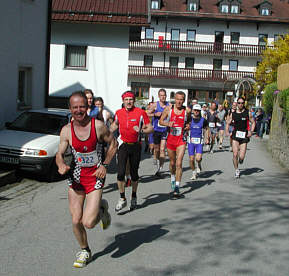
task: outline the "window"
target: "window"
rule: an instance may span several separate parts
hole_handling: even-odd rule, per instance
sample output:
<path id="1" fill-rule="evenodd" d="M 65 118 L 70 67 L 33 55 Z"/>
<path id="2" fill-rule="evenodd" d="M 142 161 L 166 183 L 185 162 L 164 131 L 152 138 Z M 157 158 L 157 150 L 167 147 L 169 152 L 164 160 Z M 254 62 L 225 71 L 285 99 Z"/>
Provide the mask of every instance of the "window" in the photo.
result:
<path id="1" fill-rule="evenodd" d="M 175 41 L 179 41 L 180 34 L 180 30 L 178 29 L 172 29 L 171 32 L 171 40 Z"/>
<path id="2" fill-rule="evenodd" d="M 82 68 L 86 68 L 86 60 L 87 46 L 77 46 L 67 45 L 66 47 L 65 66 L 66 67 Z"/>
<path id="3" fill-rule="evenodd" d="M 266 16 L 270 15 L 270 11 L 269 8 L 261 8 L 261 15 Z"/>
<path id="4" fill-rule="evenodd" d="M 222 70 L 222 59 L 214 59 L 213 62 L 213 70 Z"/>
<path id="5" fill-rule="evenodd" d="M 238 32 L 231 32 L 231 43 L 234 44 L 239 44 L 240 33 Z"/>
<path id="6" fill-rule="evenodd" d="M 275 42 L 280 39 L 284 39 L 284 35 L 276 34 L 274 36 L 274 42 Z"/>
<path id="7" fill-rule="evenodd" d="M 170 57 L 169 60 L 169 64 L 170 68 L 178 68 L 179 57 Z"/>
<path id="8" fill-rule="evenodd" d="M 151 9 L 159 9 L 160 7 L 160 5 L 158 4 L 160 4 L 159 1 L 160 0 L 152 0 L 151 3 Z"/>
<path id="9" fill-rule="evenodd" d="M 185 68 L 192 69 L 194 68 L 194 58 L 188 57 L 186 57 L 185 60 Z"/>
<path id="10" fill-rule="evenodd" d="M 216 98 L 217 92 L 215 91 L 209 91 L 209 98 L 210 100 L 214 100 Z"/>
<path id="11" fill-rule="evenodd" d="M 238 14 L 239 12 L 239 6 L 237 5 L 231 5 L 231 13 Z"/>
<path id="12" fill-rule="evenodd" d="M 154 39 L 154 29 L 152 28 L 146 28 L 145 31 L 145 39 Z"/>
<path id="13" fill-rule="evenodd" d="M 268 34 L 259 34 L 259 43 L 258 44 L 262 46 L 266 46 L 266 42 L 268 38 Z"/>
<path id="14" fill-rule="evenodd" d="M 229 60 L 229 71 L 238 71 L 238 60 Z"/>
<path id="15" fill-rule="evenodd" d="M 195 41 L 196 33 L 196 31 L 194 30 L 187 30 L 187 41 Z"/>
<path id="16" fill-rule="evenodd" d="M 228 13 L 229 11 L 229 5 L 227 4 L 222 4 L 221 7 L 221 13 Z"/>
<path id="17" fill-rule="evenodd" d="M 153 56 L 149 55 L 145 55 L 144 58 L 144 66 L 152 66 L 153 60 Z"/>
<path id="18" fill-rule="evenodd" d="M 196 11 L 198 10 L 198 6 L 197 2 L 196 2 L 193 0 L 188 0 L 187 9 L 189 11 Z"/>
<path id="19" fill-rule="evenodd" d="M 132 82 L 131 85 L 131 90 L 135 93 L 136 97 L 143 98 L 149 98 L 149 93 L 150 85 L 149 83 L 139 82 Z"/>
<path id="20" fill-rule="evenodd" d="M 24 109 L 31 108 L 32 104 L 32 67 L 20 67 L 18 71 L 18 96 L 17 101 L 18 109 L 22 110 Z"/>

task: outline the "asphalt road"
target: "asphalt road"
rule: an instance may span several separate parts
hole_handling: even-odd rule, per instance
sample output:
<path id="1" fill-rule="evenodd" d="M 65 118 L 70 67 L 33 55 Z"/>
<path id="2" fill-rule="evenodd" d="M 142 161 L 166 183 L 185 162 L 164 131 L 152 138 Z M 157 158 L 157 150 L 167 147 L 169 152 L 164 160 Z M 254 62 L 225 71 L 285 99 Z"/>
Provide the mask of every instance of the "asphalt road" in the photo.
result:
<path id="1" fill-rule="evenodd" d="M 116 177 L 113 166 L 107 178 L 104 196 L 109 202 L 113 223 L 107 231 L 102 231 L 99 226 L 88 232 L 90 246 L 93 251 L 93 260 L 85 269 L 76 269 L 71 266 L 79 249 L 72 233 L 70 215 L 68 209 L 66 181 L 47 183 L 29 179 L 24 179 L 20 182 L 0 190 L 0 275 L 30 276 L 35 275 L 139 275 L 143 276 L 160 275 L 164 276 L 173 275 L 249 275 L 276 276 L 289 275 L 289 174 L 273 161 L 265 148 L 264 143 L 255 138 L 250 142 L 246 160 L 241 167 L 241 179 L 235 180 L 233 176 L 232 154 L 226 149 L 212 154 L 204 154 L 203 173 L 196 181 L 190 181 L 191 172 L 189 166 L 187 152 L 184 161 L 184 171 L 181 191 L 183 198 L 172 201 L 169 196 L 170 184 L 167 161 L 163 180 L 152 176 L 154 169 L 150 156 L 145 155 L 140 168 L 141 181 L 138 196 L 138 209 L 132 212 L 125 210 L 118 216 L 113 210 L 119 196 L 116 187 Z M 130 191 L 126 190 L 128 199 Z"/>

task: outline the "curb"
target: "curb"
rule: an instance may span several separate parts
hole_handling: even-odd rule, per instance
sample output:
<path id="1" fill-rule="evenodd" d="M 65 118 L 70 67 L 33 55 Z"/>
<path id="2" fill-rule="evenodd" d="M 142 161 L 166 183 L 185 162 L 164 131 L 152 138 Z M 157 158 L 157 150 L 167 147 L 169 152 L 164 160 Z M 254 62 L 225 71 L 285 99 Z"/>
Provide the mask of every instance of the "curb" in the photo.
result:
<path id="1" fill-rule="evenodd" d="M 16 170 L 14 170 L 4 171 L 0 170 L 0 187 L 5 186 L 5 185 L 14 183 L 17 179 L 16 174 Z"/>

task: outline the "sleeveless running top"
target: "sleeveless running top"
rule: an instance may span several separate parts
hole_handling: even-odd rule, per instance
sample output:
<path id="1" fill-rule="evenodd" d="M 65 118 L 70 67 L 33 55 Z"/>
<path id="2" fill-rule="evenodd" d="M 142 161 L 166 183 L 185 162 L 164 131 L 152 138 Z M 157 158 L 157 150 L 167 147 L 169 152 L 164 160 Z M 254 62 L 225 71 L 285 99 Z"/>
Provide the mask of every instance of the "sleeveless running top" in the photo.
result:
<path id="1" fill-rule="evenodd" d="M 161 126 L 159 123 L 159 119 L 161 118 L 156 117 L 152 117 L 154 118 L 153 121 L 153 126 L 155 131 L 161 132 L 165 132 L 167 129 L 167 127 L 165 126 Z M 169 104 L 168 102 L 165 103 L 165 107 L 161 107 L 159 101 L 157 101 L 157 105 L 156 109 L 154 113 L 161 112 L 163 112 L 166 106 L 170 105 Z"/>
<path id="2" fill-rule="evenodd" d="M 95 124 L 95 118 L 91 118 L 91 122 L 90 133 L 89 138 L 83 141 L 79 139 L 76 135 L 74 130 L 73 121 L 71 121 L 71 127 L 72 143 L 71 147 L 74 160 L 74 167 L 72 172 L 73 178 L 68 181 L 70 182 L 72 181 L 77 183 L 84 184 L 83 181 L 86 182 L 87 178 L 92 178 L 95 182 L 95 176 L 91 176 L 95 171 L 99 165 L 101 161 L 101 148 L 98 147 L 98 140 L 96 135 Z"/>
<path id="3" fill-rule="evenodd" d="M 184 106 L 181 114 L 176 114 L 174 111 L 174 105 L 173 105 L 170 111 L 169 120 L 169 122 L 173 122 L 173 126 L 169 128 L 169 132 L 167 140 L 169 142 L 172 144 L 176 144 L 177 145 L 182 142 L 184 141 L 183 130 L 185 125 L 186 119 L 187 121 L 186 114 L 186 110 Z"/>
<path id="4" fill-rule="evenodd" d="M 232 120 L 234 128 L 234 131 L 240 131 L 245 132 L 250 129 L 249 118 L 249 112 L 247 109 L 243 109 L 245 110 L 241 113 L 239 113 L 236 111 L 232 113 Z"/>
<path id="5" fill-rule="evenodd" d="M 194 118 L 193 117 L 190 125 L 190 138 L 202 138 L 203 131 L 203 127 L 205 119 L 202 117 L 198 120 L 200 121 L 195 122 Z"/>

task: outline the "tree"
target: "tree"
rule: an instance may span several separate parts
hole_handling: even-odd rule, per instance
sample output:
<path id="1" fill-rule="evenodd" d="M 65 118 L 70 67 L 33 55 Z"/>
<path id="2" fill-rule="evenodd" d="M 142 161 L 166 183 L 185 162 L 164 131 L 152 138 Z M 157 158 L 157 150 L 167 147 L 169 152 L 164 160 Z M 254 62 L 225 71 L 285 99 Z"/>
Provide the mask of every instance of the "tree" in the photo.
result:
<path id="1" fill-rule="evenodd" d="M 262 54 L 262 61 L 258 65 L 256 71 L 255 77 L 257 82 L 254 90 L 261 90 L 267 85 L 277 81 L 277 70 L 278 66 L 285 63 L 289 63 L 289 34 L 287 34 L 283 37 L 281 37 L 273 43 L 273 47 L 269 46 L 268 43 Z"/>

